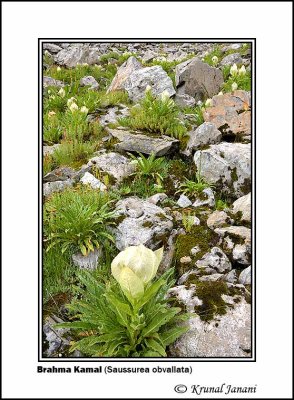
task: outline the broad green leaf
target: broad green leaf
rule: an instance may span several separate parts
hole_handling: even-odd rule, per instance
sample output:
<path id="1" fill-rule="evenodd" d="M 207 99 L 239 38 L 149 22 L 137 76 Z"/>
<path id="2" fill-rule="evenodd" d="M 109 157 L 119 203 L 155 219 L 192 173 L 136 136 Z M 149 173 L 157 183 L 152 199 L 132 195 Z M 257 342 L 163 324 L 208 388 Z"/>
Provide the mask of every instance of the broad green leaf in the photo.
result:
<path id="1" fill-rule="evenodd" d="M 153 350 L 159 353 L 161 356 L 166 357 L 166 353 L 164 348 L 155 340 L 152 338 L 147 338 L 149 339 L 145 339 L 146 344 Z"/>
<path id="2" fill-rule="evenodd" d="M 161 340 L 165 346 L 167 346 L 171 344 L 183 334 L 187 332 L 189 329 L 189 327 L 174 327 L 176 328 L 172 328 L 167 331 L 161 333 L 160 338 L 161 336 Z"/>
<path id="3" fill-rule="evenodd" d="M 147 327 L 143 329 L 142 334 L 143 337 L 147 337 L 153 333 L 153 332 L 157 332 L 161 326 L 165 324 L 172 319 L 175 315 L 181 311 L 181 309 L 179 308 L 172 308 L 160 314 L 155 316 L 148 325 Z"/>

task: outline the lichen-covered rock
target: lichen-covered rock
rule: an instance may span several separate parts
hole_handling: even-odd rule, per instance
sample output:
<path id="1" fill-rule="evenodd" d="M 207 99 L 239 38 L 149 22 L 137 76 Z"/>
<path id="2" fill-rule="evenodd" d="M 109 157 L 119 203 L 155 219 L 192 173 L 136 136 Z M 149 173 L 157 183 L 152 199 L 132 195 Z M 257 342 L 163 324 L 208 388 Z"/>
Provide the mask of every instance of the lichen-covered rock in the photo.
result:
<path id="1" fill-rule="evenodd" d="M 217 247 L 213 247 L 210 252 L 205 254 L 201 259 L 196 262 L 196 266 L 199 268 L 206 268 L 208 267 L 213 269 L 220 273 L 224 273 L 230 271 L 232 268 L 231 264 L 228 258 L 224 252 L 219 248 Z"/>
<path id="2" fill-rule="evenodd" d="M 69 179 L 73 179 L 77 173 L 76 171 L 69 167 L 59 167 L 48 173 L 43 177 L 43 182 L 50 182 L 61 181 L 65 181 Z"/>
<path id="3" fill-rule="evenodd" d="M 240 54 L 238 53 L 233 53 L 226 56 L 221 60 L 220 65 L 221 66 L 231 65 L 236 64 L 243 64 L 243 60 Z"/>
<path id="4" fill-rule="evenodd" d="M 233 213 L 236 213 L 241 212 L 241 220 L 243 221 L 250 222 L 251 220 L 251 193 L 248 193 L 248 194 L 237 199 L 233 204 Z"/>
<path id="5" fill-rule="evenodd" d="M 131 56 L 120 66 L 120 67 L 117 71 L 117 72 L 110 85 L 107 91 L 107 93 L 118 90 L 124 90 L 126 81 L 131 74 L 135 71 L 144 67 L 142 65 L 135 57 Z"/>
<path id="6" fill-rule="evenodd" d="M 208 323 L 201 320 L 199 316 L 191 317 L 188 321 L 189 331 L 180 337 L 170 348 L 170 357 L 224 357 L 250 357 L 251 345 L 251 306 L 242 297 L 241 301 L 228 310 L 225 315 L 217 316 Z M 188 293 L 186 303 L 193 302 L 193 294 Z"/>
<path id="7" fill-rule="evenodd" d="M 99 117 L 99 121 L 100 125 L 105 126 L 111 123 L 116 124 L 119 118 L 127 117 L 129 114 L 129 108 L 121 104 L 118 106 L 116 106 L 108 108 L 106 114 L 104 114 Z"/>
<path id="8" fill-rule="evenodd" d="M 185 195 L 183 194 L 182 193 L 177 201 L 177 203 L 181 208 L 185 208 L 191 206 L 192 204 L 191 200 Z"/>
<path id="9" fill-rule="evenodd" d="M 195 57 L 176 66 L 176 85 L 178 94 L 187 94 L 195 98 L 196 102 L 203 99 L 210 98 L 219 92 L 224 81 L 222 72 L 219 68 L 212 67 Z"/>
<path id="10" fill-rule="evenodd" d="M 59 357 L 59 354 L 62 354 L 63 351 L 69 348 L 70 344 L 71 337 L 69 335 L 69 329 L 63 328 L 55 328 L 54 326 L 55 324 L 65 322 L 58 317 L 53 315 L 45 318 L 43 328 L 43 332 L 45 336 L 47 344 L 47 348 L 45 352 L 46 357 Z"/>
<path id="11" fill-rule="evenodd" d="M 43 47 L 43 51 L 46 50 L 53 54 L 55 54 L 62 50 L 62 46 L 61 48 L 60 46 L 53 43 L 43 43 L 42 46 Z"/>
<path id="12" fill-rule="evenodd" d="M 115 138 L 120 142 L 114 145 L 115 149 L 119 151 L 126 151 L 137 152 L 145 154 L 154 154 L 157 156 L 162 156 L 167 154 L 174 153 L 179 147 L 180 141 L 167 136 L 163 136 L 163 135 L 158 138 L 145 135 L 139 133 L 135 134 L 131 133 L 128 131 L 120 129 L 109 129 L 108 127 L 107 131 Z"/>
<path id="13" fill-rule="evenodd" d="M 116 247 L 120 250 L 122 250 L 129 246 L 142 244 L 154 250 L 167 241 L 169 234 L 173 227 L 172 217 L 168 216 L 163 209 L 145 200 L 143 200 L 137 197 L 130 197 L 125 199 L 118 201 L 116 205 L 116 210 L 117 214 L 125 218 L 113 229 L 116 242 Z"/>
<path id="14" fill-rule="evenodd" d="M 214 230 L 220 237 L 222 241 L 222 246 L 226 252 L 233 261 L 243 265 L 251 265 L 251 231 L 249 228 L 241 226 L 231 226 L 229 227 L 217 228 Z"/>
<path id="15" fill-rule="evenodd" d="M 229 217 L 225 211 L 219 211 L 217 210 L 210 214 L 207 220 L 207 226 L 212 229 L 219 227 L 221 227 L 229 224 L 231 221 L 230 217 Z"/>
<path id="16" fill-rule="evenodd" d="M 81 253 L 77 253 L 72 255 L 72 258 L 73 264 L 81 269 L 94 270 L 97 268 L 99 259 L 102 255 L 102 251 L 99 247 L 99 249 L 95 249 L 95 250 L 90 252 L 85 256 Z"/>
<path id="17" fill-rule="evenodd" d="M 50 196 L 52 193 L 56 192 L 60 192 L 64 190 L 69 187 L 73 186 L 74 182 L 72 179 L 67 179 L 69 180 L 61 181 L 47 182 L 43 184 L 43 195 L 46 197 Z"/>
<path id="18" fill-rule="evenodd" d="M 250 285 L 251 283 L 251 264 L 250 266 L 246 268 L 240 273 L 239 278 L 239 283 L 245 285 Z"/>
<path id="19" fill-rule="evenodd" d="M 215 199 L 214 194 L 211 188 L 208 187 L 208 188 L 203 189 L 199 197 L 198 196 L 192 205 L 195 208 L 207 206 L 208 207 L 214 207 L 215 205 Z"/>
<path id="20" fill-rule="evenodd" d="M 185 154 L 190 155 L 194 149 L 196 150 L 203 146 L 210 144 L 215 144 L 221 142 L 222 134 L 213 123 L 207 122 L 202 123 L 196 130 L 189 132 L 189 139 L 186 148 L 184 152 Z"/>
<path id="21" fill-rule="evenodd" d="M 187 94 L 176 94 L 175 98 L 174 99 L 175 103 L 180 107 L 194 107 L 196 103 L 195 99 Z"/>
<path id="22" fill-rule="evenodd" d="M 43 87 L 45 88 L 49 86 L 64 87 L 65 85 L 62 81 L 46 76 L 44 76 L 43 79 Z"/>
<path id="23" fill-rule="evenodd" d="M 90 159 L 87 165 L 90 167 L 95 166 L 104 172 L 110 175 L 114 178 L 119 182 L 123 180 L 126 177 L 130 175 L 135 172 L 136 166 L 131 163 L 129 159 L 117 153 L 111 152 L 94 157 Z"/>
<path id="24" fill-rule="evenodd" d="M 57 143 L 59 144 L 55 144 L 50 146 L 43 146 L 43 155 L 44 157 L 49 155 L 53 154 L 55 150 L 59 147 L 60 147 L 61 144 Z"/>
<path id="25" fill-rule="evenodd" d="M 95 78 L 92 76 L 86 76 L 80 79 L 80 85 L 81 87 L 88 86 L 93 90 L 97 90 L 99 89 L 99 85 Z"/>
<path id="26" fill-rule="evenodd" d="M 92 189 L 98 189 L 101 191 L 105 191 L 107 188 L 105 184 L 104 184 L 92 175 L 91 173 L 87 172 L 82 176 L 83 177 L 79 180 L 85 185 L 90 185 Z"/>
<path id="27" fill-rule="evenodd" d="M 214 123 L 224 136 L 229 135 L 238 135 L 239 138 L 250 139 L 251 131 L 251 113 L 250 109 L 251 103 L 251 97 L 249 92 L 238 90 L 232 93 L 227 93 L 223 95 L 213 96 L 211 107 L 206 108 L 203 113 L 204 121 Z"/>
<path id="28" fill-rule="evenodd" d="M 65 66 L 69 68 L 75 67 L 79 64 L 85 63 L 90 65 L 98 62 L 100 57 L 98 49 L 94 47 L 90 47 L 88 43 L 80 43 L 76 44 L 72 44 L 59 52 L 57 54 L 54 59 L 57 64 Z"/>
<path id="29" fill-rule="evenodd" d="M 151 86 L 151 93 L 156 97 L 160 96 L 164 92 L 171 97 L 175 94 L 175 92 L 171 78 L 166 73 L 161 66 L 153 66 L 135 70 L 135 71 L 130 74 L 124 83 L 124 87 L 128 93 L 131 100 L 135 102 L 139 101 L 144 97 L 147 86 Z"/>
<path id="30" fill-rule="evenodd" d="M 247 194 L 251 189 L 251 151 L 250 144 L 238 143 L 222 143 L 215 145 L 211 145 L 207 150 L 198 150 L 194 156 L 194 161 L 197 167 L 201 172 L 201 176 L 210 183 L 216 184 L 216 188 L 220 190 L 224 194 L 228 194 L 234 197 L 238 197 Z"/>

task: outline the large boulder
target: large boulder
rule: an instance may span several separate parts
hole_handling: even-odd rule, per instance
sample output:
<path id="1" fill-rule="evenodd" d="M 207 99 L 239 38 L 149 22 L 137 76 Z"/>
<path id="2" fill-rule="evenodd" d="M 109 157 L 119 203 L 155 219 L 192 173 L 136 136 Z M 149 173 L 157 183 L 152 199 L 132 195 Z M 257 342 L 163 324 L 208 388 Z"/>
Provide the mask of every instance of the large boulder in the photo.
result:
<path id="1" fill-rule="evenodd" d="M 201 259 L 196 262 L 196 266 L 199 268 L 209 268 L 213 269 L 217 272 L 220 273 L 224 273 L 229 272 L 232 268 L 231 264 L 225 253 L 219 248 L 217 247 L 213 247 L 210 252 L 205 254 Z"/>
<path id="2" fill-rule="evenodd" d="M 99 60 L 99 52 L 97 48 L 91 47 L 87 44 L 83 43 L 71 45 L 65 48 L 58 52 L 54 59 L 57 64 L 65 66 L 71 68 L 75 67 L 79 64 L 87 63 L 89 65 L 97 63 Z"/>
<path id="3" fill-rule="evenodd" d="M 48 76 L 44 76 L 43 79 L 43 87 L 45 88 L 49 86 L 62 87 L 63 87 L 66 85 L 61 81 Z"/>
<path id="4" fill-rule="evenodd" d="M 225 135 L 233 135 L 237 136 L 241 139 L 250 139 L 251 131 L 251 113 L 250 109 L 251 103 L 251 97 L 249 92 L 238 90 L 234 92 L 222 95 L 214 96 L 212 99 L 211 107 L 206 108 L 203 114 L 204 120 L 215 124 L 218 129 Z"/>
<path id="5" fill-rule="evenodd" d="M 111 83 L 107 91 L 107 93 L 118 90 L 124 90 L 126 81 L 131 74 L 135 71 L 139 69 L 143 68 L 142 65 L 135 57 L 131 56 L 121 65 Z"/>
<path id="6" fill-rule="evenodd" d="M 131 73 L 124 83 L 124 87 L 128 93 L 131 100 L 135 102 L 139 101 L 144 97 L 147 86 L 150 86 L 152 94 L 156 97 L 160 96 L 164 92 L 170 97 L 176 93 L 174 89 L 172 80 L 163 69 L 161 66 L 154 66 L 138 69 Z"/>
<path id="7" fill-rule="evenodd" d="M 113 229 L 116 242 L 116 247 L 120 250 L 122 250 L 129 246 L 143 244 L 149 248 L 154 249 L 166 243 L 173 226 L 172 217 L 168 216 L 163 209 L 149 202 L 136 197 L 131 197 L 118 201 L 116 205 L 116 213 L 124 219 Z"/>
<path id="8" fill-rule="evenodd" d="M 97 166 L 97 168 L 113 177 L 113 178 L 119 182 L 123 180 L 126 177 L 130 175 L 135 172 L 136 166 L 131 163 L 129 159 L 117 153 L 111 152 L 112 153 L 101 154 L 103 155 L 96 156 L 90 159 L 87 165 L 89 167 Z"/>
<path id="9" fill-rule="evenodd" d="M 235 213 L 235 214 L 239 212 L 241 213 L 241 220 L 246 222 L 250 222 L 251 220 L 251 193 L 248 193 L 248 194 L 237 199 L 233 204 L 233 213 Z"/>
<path id="10" fill-rule="evenodd" d="M 180 142 L 176 139 L 163 135 L 158 138 L 145 135 L 138 133 L 132 133 L 128 131 L 120 129 L 112 129 L 108 128 L 107 130 L 111 135 L 119 141 L 114 146 L 116 150 L 120 151 L 124 151 L 139 152 L 145 154 L 151 154 L 153 153 L 157 156 L 162 156 L 171 153 L 173 153 L 178 150 Z"/>
<path id="11" fill-rule="evenodd" d="M 222 193 L 229 195 L 234 198 L 247 194 L 251 191 L 251 151 L 250 144 L 236 143 L 223 143 L 212 145 L 207 149 L 197 151 L 194 156 L 194 161 L 202 177 L 207 181 L 216 185 L 217 189 L 221 190 Z"/>
<path id="12" fill-rule="evenodd" d="M 213 144 L 221 142 L 222 134 L 213 123 L 205 122 L 199 126 L 196 130 L 189 132 L 189 138 L 186 149 L 185 148 L 184 154 L 190 155 L 193 150 L 196 150 L 208 144 Z"/>
<path id="13" fill-rule="evenodd" d="M 243 64 L 243 60 L 240 54 L 238 53 L 233 53 L 226 56 L 221 60 L 220 65 L 221 66 L 226 66 L 236 64 Z"/>
<path id="14" fill-rule="evenodd" d="M 176 66 L 176 85 L 178 94 L 187 94 L 195 98 L 196 101 L 201 101 L 207 98 L 210 98 L 215 95 L 220 91 L 223 84 L 224 83 L 222 71 L 217 68 L 212 67 L 195 57 Z"/>
<path id="15" fill-rule="evenodd" d="M 251 306 L 242 297 L 240 303 L 235 303 L 227 311 L 225 315 L 217 316 L 209 322 L 202 321 L 196 314 L 187 321 L 189 327 L 189 331 L 180 337 L 170 348 L 170 357 L 229 357 L 249 357 L 251 350 Z M 195 299 L 190 292 L 186 297 L 186 301 L 190 307 L 195 303 Z"/>
<path id="16" fill-rule="evenodd" d="M 55 54 L 62 50 L 62 47 L 59 46 L 53 43 L 43 43 L 42 46 L 44 52 L 46 50 L 53 54 Z"/>

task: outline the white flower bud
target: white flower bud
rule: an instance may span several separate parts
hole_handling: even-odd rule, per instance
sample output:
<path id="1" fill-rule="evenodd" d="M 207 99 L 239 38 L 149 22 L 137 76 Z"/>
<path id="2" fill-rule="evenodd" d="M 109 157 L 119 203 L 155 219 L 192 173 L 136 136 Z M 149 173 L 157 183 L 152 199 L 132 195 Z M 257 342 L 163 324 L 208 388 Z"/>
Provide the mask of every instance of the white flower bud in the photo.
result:
<path id="1" fill-rule="evenodd" d="M 80 110 L 81 112 L 87 114 L 89 110 L 86 106 L 82 106 Z"/>
<path id="2" fill-rule="evenodd" d="M 235 82 L 233 82 L 231 86 L 232 91 L 233 91 L 237 90 L 238 86 L 239 85 Z"/>
<path id="3" fill-rule="evenodd" d="M 72 111 L 70 112 L 74 112 L 79 109 L 76 103 L 73 102 L 69 107 L 69 109 Z"/>
<path id="4" fill-rule="evenodd" d="M 233 67 L 232 65 L 230 69 L 230 73 L 232 76 L 236 76 L 238 72 L 238 68 L 236 64 L 233 64 Z"/>
<path id="5" fill-rule="evenodd" d="M 239 69 L 238 73 L 240 76 L 244 76 L 246 73 L 246 69 L 244 65 L 241 65 L 243 66 Z"/>
<path id="6" fill-rule="evenodd" d="M 211 106 L 212 104 L 212 98 L 211 100 L 210 98 L 206 100 L 205 105 L 207 107 Z"/>
<path id="7" fill-rule="evenodd" d="M 213 56 L 212 59 L 212 63 L 215 65 L 217 65 L 218 61 L 218 57 L 217 56 Z"/>
<path id="8" fill-rule="evenodd" d="M 58 93 L 60 96 L 60 97 L 64 98 L 66 93 L 65 94 L 65 90 L 62 88 L 61 88 Z"/>

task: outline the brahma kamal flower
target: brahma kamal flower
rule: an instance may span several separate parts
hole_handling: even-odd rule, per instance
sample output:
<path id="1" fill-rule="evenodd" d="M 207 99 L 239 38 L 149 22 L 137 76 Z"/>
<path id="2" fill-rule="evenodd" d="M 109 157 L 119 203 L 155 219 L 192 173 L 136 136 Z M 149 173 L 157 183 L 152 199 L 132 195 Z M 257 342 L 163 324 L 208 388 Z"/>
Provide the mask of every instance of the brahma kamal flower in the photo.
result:
<path id="1" fill-rule="evenodd" d="M 166 90 L 165 90 L 161 93 L 161 97 L 162 101 L 166 101 L 170 99 L 170 95 L 168 91 Z"/>
<path id="2" fill-rule="evenodd" d="M 81 112 L 87 114 L 89 110 L 86 106 L 82 106 L 80 110 Z"/>
<path id="3" fill-rule="evenodd" d="M 149 249 L 142 244 L 135 246 L 129 246 L 115 257 L 111 264 L 111 271 L 113 276 L 119 284 L 125 294 L 133 299 L 138 299 L 143 296 L 145 288 L 150 281 L 154 278 L 156 274 L 163 255 L 163 248 L 153 251 Z"/>
<path id="4" fill-rule="evenodd" d="M 56 71 L 59 72 L 61 71 L 61 67 L 59 66 L 57 66 Z"/>
<path id="5" fill-rule="evenodd" d="M 223 92 L 221 90 L 218 94 L 218 96 L 224 95 L 223 94 Z"/>
<path id="6" fill-rule="evenodd" d="M 77 100 L 73 97 L 71 97 L 71 98 L 67 100 L 67 106 L 70 107 L 72 103 L 73 103 Z"/>
<path id="7" fill-rule="evenodd" d="M 246 69 L 244 65 L 242 65 L 238 72 L 238 73 L 240 76 L 244 76 L 246 73 Z"/>
<path id="8" fill-rule="evenodd" d="M 79 109 L 79 108 L 77 104 L 73 102 L 69 107 L 69 108 L 71 112 L 74 112 Z"/>
<path id="9" fill-rule="evenodd" d="M 145 89 L 145 92 L 149 92 L 151 90 L 151 86 L 149 85 L 147 85 Z"/>
<path id="10" fill-rule="evenodd" d="M 217 56 L 213 56 L 212 59 L 212 63 L 215 65 L 217 65 L 218 61 L 218 57 Z"/>
<path id="11" fill-rule="evenodd" d="M 237 90 L 238 86 L 239 85 L 235 82 L 233 82 L 231 86 L 232 91 L 233 91 Z"/>
<path id="12" fill-rule="evenodd" d="M 65 92 L 65 91 L 62 87 L 58 92 L 58 93 L 60 96 L 60 97 L 64 98 L 66 93 Z"/>
<path id="13" fill-rule="evenodd" d="M 230 69 L 230 73 L 232 76 L 236 76 L 238 73 L 238 68 L 236 64 L 233 64 L 233 67 L 232 65 Z"/>
<path id="14" fill-rule="evenodd" d="M 55 114 L 56 116 L 56 112 L 52 111 L 49 111 L 48 113 L 48 117 L 50 117 L 50 118 L 54 116 Z"/>
<path id="15" fill-rule="evenodd" d="M 212 105 L 212 99 L 208 98 L 205 103 L 205 106 L 208 107 Z"/>

